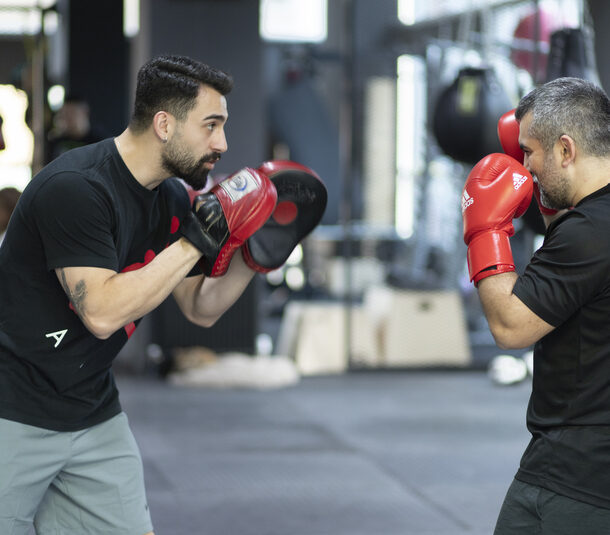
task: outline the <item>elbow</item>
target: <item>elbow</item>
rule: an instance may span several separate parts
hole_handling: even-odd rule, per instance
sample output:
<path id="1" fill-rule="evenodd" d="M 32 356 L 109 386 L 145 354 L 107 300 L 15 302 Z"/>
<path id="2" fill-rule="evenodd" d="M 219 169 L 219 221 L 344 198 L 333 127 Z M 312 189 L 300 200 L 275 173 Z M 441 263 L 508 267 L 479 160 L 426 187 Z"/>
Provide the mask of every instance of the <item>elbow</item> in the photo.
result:
<path id="1" fill-rule="evenodd" d="M 523 349 L 528 347 L 531 345 L 531 341 L 523 339 L 517 331 L 501 326 L 496 326 L 490 325 L 490 329 L 495 342 L 498 348 L 505 350 L 518 349 Z"/>
<path id="2" fill-rule="evenodd" d="M 204 316 L 206 317 L 189 318 L 191 322 L 192 322 L 201 327 L 208 328 L 213 327 L 219 319 L 219 316 Z"/>
<path id="3" fill-rule="evenodd" d="M 120 328 L 115 325 L 110 324 L 110 322 L 106 321 L 101 318 L 89 317 L 81 317 L 82 321 L 87 329 L 92 335 L 101 340 L 105 340 L 109 338 Z"/>
<path id="4" fill-rule="evenodd" d="M 221 315 L 199 314 L 193 313 L 189 313 L 183 309 L 183 312 L 188 321 L 194 324 L 204 328 L 209 328 L 215 325 Z"/>
<path id="5" fill-rule="evenodd" d="M 511 340 L 510 340 L 494 335 L 494 339 L 497 347 L 500 349 L 506 350 L 515 349 L 520 349 L 521 347 L 520 345 L 516 344 Z"/>

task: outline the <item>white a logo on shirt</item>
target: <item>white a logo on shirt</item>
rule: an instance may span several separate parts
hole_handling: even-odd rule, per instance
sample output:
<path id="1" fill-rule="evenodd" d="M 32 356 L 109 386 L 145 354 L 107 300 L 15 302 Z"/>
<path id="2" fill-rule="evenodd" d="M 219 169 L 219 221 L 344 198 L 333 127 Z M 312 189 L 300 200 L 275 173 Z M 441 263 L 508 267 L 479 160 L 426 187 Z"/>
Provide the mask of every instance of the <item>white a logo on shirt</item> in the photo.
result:
<path id="1" fill-rule="evenodd" d="M 45 335 L 47 338 L 51 338 L 51 337 L 55 339 L 55 342 L 54 347 L 57 348 L 63 339 L 68 330 L 64 328 L 64 330 L 57 331 L 49 333 Z"/>

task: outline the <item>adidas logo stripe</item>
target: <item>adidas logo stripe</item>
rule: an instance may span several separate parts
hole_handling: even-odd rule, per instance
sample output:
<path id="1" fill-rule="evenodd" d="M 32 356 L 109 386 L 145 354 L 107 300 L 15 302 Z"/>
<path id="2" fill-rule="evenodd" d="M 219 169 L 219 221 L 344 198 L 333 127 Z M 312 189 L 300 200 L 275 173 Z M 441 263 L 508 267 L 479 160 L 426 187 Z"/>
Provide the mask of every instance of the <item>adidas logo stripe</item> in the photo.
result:
<path id="1" fill-rule="evenodd" d="M 514 172 L 513 175 L 513 185 L 515 190 L 517 190 L 527 181 L 527 177 L 518 173 Z"/>
<path id="2" fill-rule="evenodd" d="M 474 203 L 474 199 L 468 194 L 466 190 L 464 190 L 462 196 L 462 202 L 461 200 L 462 208 L 462 213 L 471 205 Z"/>

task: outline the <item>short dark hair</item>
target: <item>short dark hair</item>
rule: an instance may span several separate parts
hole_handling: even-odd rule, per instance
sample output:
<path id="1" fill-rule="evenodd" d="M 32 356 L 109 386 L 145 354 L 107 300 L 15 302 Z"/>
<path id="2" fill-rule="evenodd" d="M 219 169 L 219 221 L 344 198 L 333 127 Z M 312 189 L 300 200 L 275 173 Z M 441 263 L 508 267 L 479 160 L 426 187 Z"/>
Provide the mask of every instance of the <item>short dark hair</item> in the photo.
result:
<path id="1" fill-rule="evenodd" d="M 231 76 L 220 70 L 185 56 L 173 55 L 163 55 L 154 58 L 142 66 L 138 73 L 134 109 L 129 127 L 136 131 L 141 131 L 148 128 L 155 114 L 162 109 L 174 115 L 178 120 L 184 120 L 189 111 L 193 108 L 201 85 L 203 84 L 211 87 L 223 95 L 229 94 L 233 86 L 233 80 Z"/>
<path id="2" fill-rule="evenodd" d="M 562 77 L 551 81 L 536 88 L 522 98 L 515 111 L 515 116 L 519 123 L 527 113 L 532 112 L 532 121 L 528 134 L 539 141 L 546 152 L 550 151 L 559 138 L 564 134 L 570 136 L 582 149 L 587 154 L 599 157 L 610 157 L 610 101 L 603 89 L 591 82 L 583 79 L 571 77 Z"/>

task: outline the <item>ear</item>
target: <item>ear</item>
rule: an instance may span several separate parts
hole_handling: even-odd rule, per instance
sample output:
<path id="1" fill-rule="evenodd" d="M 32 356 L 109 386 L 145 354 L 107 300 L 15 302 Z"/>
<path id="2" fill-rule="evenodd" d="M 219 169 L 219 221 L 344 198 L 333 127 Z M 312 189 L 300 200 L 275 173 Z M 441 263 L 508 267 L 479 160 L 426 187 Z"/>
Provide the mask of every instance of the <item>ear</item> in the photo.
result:
<path id="1" fill-rule="evenodd" d="M 166 142 L 173 126 L 174 117 L 170 113 L 163 111 L 159 111 L 154 115 L 152 123 L 153 129 L 158 138 L 163 142 Z"/>
<path id="2" fill-rule="evenodd" d="M 569 165 L 574 163 L 576 156 L 576 145 L 573 138 L 565 134 L 559 138 L 559 143 L 561 162 L 562 167 L 566 167 Z"/>

